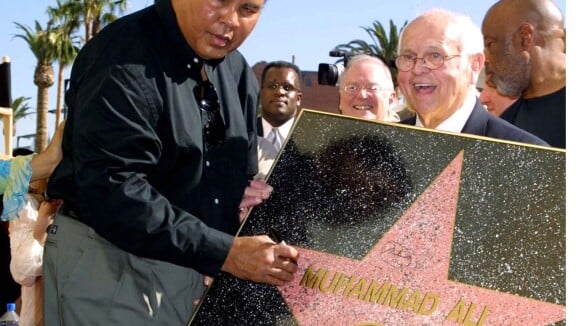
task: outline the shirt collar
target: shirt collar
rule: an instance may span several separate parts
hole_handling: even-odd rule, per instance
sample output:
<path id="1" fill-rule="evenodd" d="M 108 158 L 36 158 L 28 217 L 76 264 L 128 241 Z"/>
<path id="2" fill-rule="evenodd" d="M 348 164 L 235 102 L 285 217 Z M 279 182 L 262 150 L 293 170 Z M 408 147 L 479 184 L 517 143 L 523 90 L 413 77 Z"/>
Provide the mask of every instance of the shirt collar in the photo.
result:
<path id="1" fill-rule="evenodd" d="M 476 95 L 472 92 L 467 95 L 463 105 L 450 116 L 442 122 L 436 127 L 433 129 L 444 131 L 460 133 L 463 129 L 473 110 L 475 106 L 476 99 Z M 418 116 L 415 120 L 415 125 L 419 127 L 424 127 L 420 120 Z"/>
<path id="2" fill-rule="evenodd" d="M 289 134 L 295 119 L 295 117 L 293 117 L 287 121 L 282 125 L 278 127 L 279 132 L 282 138 L 282 142 L 287 138 L 288 134 Z M 265 119 L 262 116 L 262 122 L 264 135 L 268 135 L 272 129 L 273 128 L 271 124 Z"/>
<path id="3" fill-rule="evenodd" d="M 185 39 L 178 25 L 176 16 L 171 4 L 171 0 L 161 0 L 154 3 L 155 9 L 160 18 L 166 36 L 173 45 L 175 58 L 175 63 L 177 66 L 178 70 L 185 69 L 182 71 L 187 71 L 189 76 L 191 76 L 198 80 L 201 80 L 201 70 L 204 64 L 214 67 L 223 61 L 224 58 L 208 60 L 203 59 L 193 51 Z"/>

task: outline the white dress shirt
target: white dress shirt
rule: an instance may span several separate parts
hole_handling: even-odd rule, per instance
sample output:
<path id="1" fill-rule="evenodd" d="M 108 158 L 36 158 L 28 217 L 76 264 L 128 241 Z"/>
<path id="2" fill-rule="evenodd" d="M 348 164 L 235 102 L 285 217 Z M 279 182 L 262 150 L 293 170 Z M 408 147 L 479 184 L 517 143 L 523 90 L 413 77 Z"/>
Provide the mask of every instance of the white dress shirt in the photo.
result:
<path id="1" fill-rule="evenodd" d="M 282 125 L 278 127 L 278 131 L 279 131 L 278 135 L 281 136 L 279 140 L 280 145 L 283 145 L 287 138 L 290 131 L 295 120 L 295 117 L 293 117 L 290 119 Z M 273 127 L 268 121 L 263 118 L 260 120 L 262 121 L 263 131 L 264 136 L 267 140 L 271 132 Z"/>
<path id="2" fill-rule="evenodd" d="M 465 101 L 461 107 L 457 110 L 450 116 L 433 129 L 444 131 L 460 133 L 463 129 L 466 123 L 474 108 L 476 101 L 476 94 L 468 94 Z M 421 121 L 417 115 L 415 126 L 424 127 Z"/>

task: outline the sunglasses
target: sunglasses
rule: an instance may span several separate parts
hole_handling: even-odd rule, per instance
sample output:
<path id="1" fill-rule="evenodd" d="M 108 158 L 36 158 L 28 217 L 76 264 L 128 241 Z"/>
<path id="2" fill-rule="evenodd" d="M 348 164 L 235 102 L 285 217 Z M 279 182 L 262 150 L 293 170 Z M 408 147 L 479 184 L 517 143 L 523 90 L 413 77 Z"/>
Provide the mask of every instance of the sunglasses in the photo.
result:
<path id="1" fill-rule="evenodd" d="M 204 142 L 210 145 L 215 145 L 223 143 L 225 139 L 225 126 L 220 111 L 220 102 L 214 86 L 210 81 L 205 80 L 193 88 L 194 95 L 201 110 Z"/>

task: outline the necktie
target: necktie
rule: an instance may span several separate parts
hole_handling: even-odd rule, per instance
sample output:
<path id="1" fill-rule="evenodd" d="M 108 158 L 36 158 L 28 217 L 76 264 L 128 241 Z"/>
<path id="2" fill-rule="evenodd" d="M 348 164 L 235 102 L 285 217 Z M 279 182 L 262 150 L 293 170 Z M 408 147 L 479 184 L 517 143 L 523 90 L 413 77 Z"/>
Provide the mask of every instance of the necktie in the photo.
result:
<path id="1" fill-rule="evenodd" d="M 267 139 L 271 142 L 273 146 L 276 151 L 279 151 L 281 146 L 281 139 L 280 137 L 278 128 L 275 127 L 274 126 L 268 135 Z"/>

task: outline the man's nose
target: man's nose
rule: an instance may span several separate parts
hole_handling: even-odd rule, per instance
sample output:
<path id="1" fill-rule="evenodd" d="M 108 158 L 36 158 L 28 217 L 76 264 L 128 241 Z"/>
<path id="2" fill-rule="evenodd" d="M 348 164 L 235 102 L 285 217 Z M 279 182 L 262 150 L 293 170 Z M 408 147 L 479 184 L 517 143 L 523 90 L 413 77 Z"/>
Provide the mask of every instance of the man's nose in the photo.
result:
<path id="1" fill-rule="evenodd" d="M 221 9 L 221 17 L 220 21 L 225 24 L 229 27 L 238 27 L 239 25 L 239 17 L 237 7 L 235 3 L 233 3 L 228 5 L 228 4 L 224 5 Z"/>

